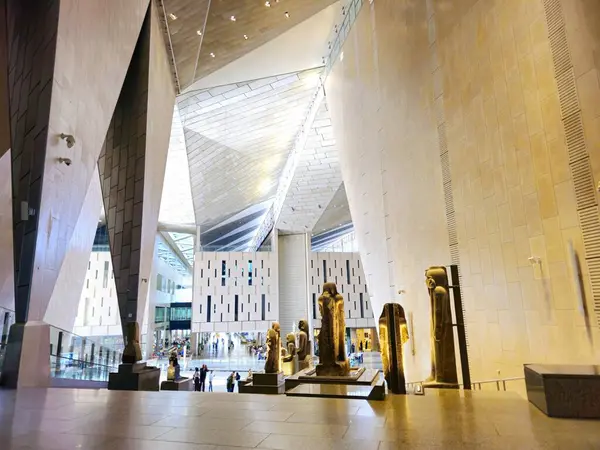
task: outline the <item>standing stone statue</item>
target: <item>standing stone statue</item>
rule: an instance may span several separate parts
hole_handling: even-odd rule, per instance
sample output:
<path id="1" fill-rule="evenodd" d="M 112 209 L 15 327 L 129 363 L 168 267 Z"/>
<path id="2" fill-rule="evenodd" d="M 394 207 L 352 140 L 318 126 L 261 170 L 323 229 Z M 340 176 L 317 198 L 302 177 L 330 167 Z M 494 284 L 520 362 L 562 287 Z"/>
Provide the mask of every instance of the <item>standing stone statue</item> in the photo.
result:
<path id="1" fill-rule="evenodd" d="M 318 376 L 344 376 L 348 375 L 350 368 L 345 349 L 345 320 L 344 299 L 337 291 L 336 283 L 325 283 L 323 286 L 323 292 L 318 301 L 321 315 L 321 330 L 319 336 L 319 364 L 317 365 L 316 372 Z"/>
<path id="2" fill-rule="evenodd" d="M 137 322 L 128 322 L 126 326 L 126 345 L 123 351 L 122 360 L 123 364 L 134 364 L 142 360 L 142 354 L 140 345 L 139 340 L 139 326 Z"/>
<path id="3" fill-rule="evenodd" d="M 173 350 L 170 355 L 169 360 L 169 366 L 167 370 L 167 381 L 175 381 L 181 379 L 180 370 L 180 366 L 178 362 L 178 357 L 177 350 Z"/>
<path id="4" fill-rule="evenodd" d="M 458 388 L 458 380 L 455 356 L 454 339 L 447 272 L 445 267 L 431 267 L 425 271 L 426 283 L 429 293 L 431 309 L 431 355 L 432 365 L 431 374 L 424 384 L 428 387 L 453 388 Z"/>
<path id="5" fill-rule="evenodd" d="M 279 373 L 281 370 L 281 356 L 280 333 L 280 326 L 278 322 L 273 322 L 271 327 L 267 333 L 267 357 L 265 365 L 265 373 Z"/>
<path id="6" fill-rule="evenodd" d="M 384 373 L 388 388 L 395 394 L 406 394 L 406 389 L 403 362 L 403 344 L 409 339 L 407 323 L 404 310 L 400 304 L 394 303 L 389 303 L 384 305 L 382 313 L 379 319 L 379 336 Z"/>

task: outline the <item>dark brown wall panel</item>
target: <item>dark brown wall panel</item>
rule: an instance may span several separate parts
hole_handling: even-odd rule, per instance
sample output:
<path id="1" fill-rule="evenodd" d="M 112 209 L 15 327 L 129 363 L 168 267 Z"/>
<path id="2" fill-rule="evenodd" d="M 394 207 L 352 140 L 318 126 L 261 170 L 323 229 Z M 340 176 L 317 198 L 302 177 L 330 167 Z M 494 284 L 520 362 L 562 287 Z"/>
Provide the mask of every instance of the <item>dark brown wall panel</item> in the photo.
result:
<path id="1" fill-rule="evenodd" d="M 150 37 L 150 16 L 148 12 L 145 20 L 111 121 L 99 160 L 99 170 L 111 252 L 122 324 L 137 321 L 137 309 L 140 263 L 141 229 L 142 223 L 147 120 Z"/>

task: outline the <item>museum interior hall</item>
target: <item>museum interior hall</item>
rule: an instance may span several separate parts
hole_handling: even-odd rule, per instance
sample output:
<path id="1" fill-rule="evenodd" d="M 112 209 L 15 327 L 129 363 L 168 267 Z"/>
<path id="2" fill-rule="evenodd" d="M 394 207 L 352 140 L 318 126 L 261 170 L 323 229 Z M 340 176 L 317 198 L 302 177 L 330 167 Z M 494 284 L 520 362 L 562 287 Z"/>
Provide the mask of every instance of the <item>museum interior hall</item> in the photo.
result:
<path id="1" fill-rule="evenodd" d="M 314 450 L 471 449 L 600 449 L 600 0 L 0 0 L 0 449 L 221 450 Z"/>

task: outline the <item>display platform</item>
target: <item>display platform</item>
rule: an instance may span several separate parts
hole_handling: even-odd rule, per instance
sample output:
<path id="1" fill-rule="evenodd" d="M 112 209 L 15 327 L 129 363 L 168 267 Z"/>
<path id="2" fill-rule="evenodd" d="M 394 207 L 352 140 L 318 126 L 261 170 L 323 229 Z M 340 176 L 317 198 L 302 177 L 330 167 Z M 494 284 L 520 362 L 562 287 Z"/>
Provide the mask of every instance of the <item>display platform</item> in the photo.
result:
<path id="1" fill-rule="evenodd" d="M 286 392 L 286 396 L 299 397 L 344 398 L 354 399 L 377 400 L 383 400 L 385 396 L 385 389 L 379 389 L 374 386 L 354 385 L 324 384 L 302 384 Z"/>
<path id="2" fill-rule="evenodd" d="M 537 364 L 525 364 L 524 369 L 528 400 L 543 412 L 550 417 L 571 418 L 600 419 L 600 365 L 559 365 Z"/>
<path id="3" fill-rule="evenodd" d="M 118 372 L 109 374 L 108 390 L 114 390 L 152 391 L 159 391 L 160 369 L 155 367 L 149 367 L 144 363 L 139 362 L 132 364 L 123 363 L 119 365 Z"/>
<path id="4" fill-rule="evenodd" d="M 285 379 L 284 374 L 281 372 L 272 374 L 262 373 L 254 373 L 251 380 L 246 380 L 245 382 L 238 385 L 239 393 L 266 394 L 281 394 L 285 393 Z"/>
<path id="5" fill-rule="evenodd" d="M 187 378 L 183 377 L 177 380 L 171 380 L 163 381 L 160 386 L 160 389 L 164 391 L 194 391 L 194 383 L 192 378 Z"/>
<path id="6" fill-rule="evenodd" d="M 348 377 L 332 376 L 317 376 L 314 368 L 302 370 L 302 371 L 285 379 L 285 391 L 286 395 L 295 396 L 318 397 L 345 398 L 362 398 L 372 400 L 383 400 L 386 394 L 385 383 L 381 371 L 377 369 L 364 369 L 366 368 L 353 369 Z"/>

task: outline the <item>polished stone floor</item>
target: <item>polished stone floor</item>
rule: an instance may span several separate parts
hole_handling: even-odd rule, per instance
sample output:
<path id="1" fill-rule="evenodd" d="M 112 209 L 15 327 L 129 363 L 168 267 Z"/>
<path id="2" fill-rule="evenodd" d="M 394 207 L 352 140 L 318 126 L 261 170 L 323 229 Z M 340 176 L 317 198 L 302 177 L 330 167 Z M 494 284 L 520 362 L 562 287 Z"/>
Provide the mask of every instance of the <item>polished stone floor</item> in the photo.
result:
<path id="1" fill-rule="evenodd" d="M 600 422 L 549 419 L 516 394 L 479 392 L 469 393 L 428 391 L 425 396 L 389 396 L 385 402 L 370 402 L 359 400 L 295 398 L 281 396 L 262 396 L 249 394 L 154 392 L 149 393 L 88 390 L 50 389 L 42 390 L 0 391 L 0 450 L 26 449 L 191 450 L 242 450 L 252 448 L 290 450 L 379 450 L 444 448 L 521 449 L 553 448 L 578 449 L 600 449 Z"/>

